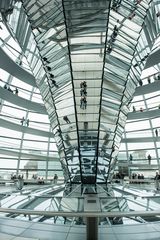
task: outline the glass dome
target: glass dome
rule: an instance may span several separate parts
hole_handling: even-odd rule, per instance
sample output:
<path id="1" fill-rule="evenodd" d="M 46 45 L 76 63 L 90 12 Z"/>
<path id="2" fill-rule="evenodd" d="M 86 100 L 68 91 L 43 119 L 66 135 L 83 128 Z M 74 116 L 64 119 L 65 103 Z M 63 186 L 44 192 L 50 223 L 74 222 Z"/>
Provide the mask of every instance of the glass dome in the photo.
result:
<path id="1" fill-rule="evenodd" d="M 159 66 L 150 66 L 149 70 L 142 71 L 146 63 L 146 59 L 151 57 L 152 48 L 154 55 L 160 42 L 158 38 L 159 30 L 159 5 L 149 1 L 136 2 L 131 0 L 127 6 L 125 1 L 117 3 L 101 0 L 99 6 L 95 3 L 86 3 L 88 8 L 86 14 L 91 14 L 88 22 L 84 16 L 79 23 L 80 16 L 76 14 L 77 8 L 85 10 L 84 0 L 71 5 L 72 14 L 66 2 L 57 4 L 53 0 L 43 2 L 39 0 L 35 5 L 35 1 L 14 1 L 15 6 L 1 5 L 1 53 L 0 68 L 1 78 L 0 86 L 1 96 L 1 134 L 0 138 L 1 142 L 1 175 L 7 177 L 12 174 L 24 174 L 26 178 L 31 178 L 34 174 L 47 178 L 52 177 L 54 173 L 64 176 L 65 180 L 78 183 L 87 181 L 100 183 L 110 181 L 114 172 L 129 166 L 129 174 L 133 171 L 142 171 L 149 175 L 159 168 L 159 131 L 158 127 L 159 115 L 159 91 L 157 87 Z M 156 12 L 156 23 L 154 29 L 146 22 L 151 21 Z M 99 7 L 100 21 L 91 17 L 97 14 L 95 7 Z M 79 102 L 82 93 L 89 103 Z M 51 4 L 55 5 L 53 17 L 50 13 Z M 87 81 L 87 92 L 84 94 L 85 87 L 80 84 Z M 152 158 L 151 163 L 147 163 L 149 154 Z M 119 154 L 118 154 L 122 133 L 123 135 Z M 128 160 L 133 156 L 132 163 Z M 140 86 L 136 88 L 138 81 Z M 80 93 L 80 87 L 84 91 Z M 128 116 L 126 127 L 125 122 Z"/>
<path id="2" fill-rule="evenodd" d="M 63 1 L 51 0 L 1 0 L 0 5 L 0 117 L 0 181 L 5 180 L 16 179 L 12 188 L 6 186 L 1 188 L 1 207 L 7 209 L 1 215 L 21 220 L 39 222 L 65 224 L 69 226 L 76 225 L 85 225 L 84 218 L 85 214 L 89 209 L 89 204 L 99 202 L 100 225 L 128 224 L 128 225 L 159 221 L 158 213 L 150 220 L 137 213 L 133 218 L 125 216 L 125 212 L 130 213 L 141 210 L 144 215 L 150 211 L 156 211 L 159 207 L 157 200 L 160 194 L 154 184 L 153 179 L 156 170 L 160 170 L 160 88 L 159 59 L 160 5 L 158 1 L 142 0 L 86 0 Z M 135 183 L 129 179 L 134 174 L 143 174 L 146 179 Z M 119 212 L 125 217 L 106 217 L 107 212 Z M 66 184 L 57 184 L 57 180 L 49 181 L 56 173 Z M 117 182 L 112 180 L 117 173 L 128 177 Z M 86 198 L 91 194 L 98 198 L 97 202 L 93 199 Z M 68 213 L 81 214 L 79 218 L 73 215 L 69 217 Z M 31 186 L 20 186 L 30 180 Z M 40 210 L 41 214 L 29 211 Z M 33 180 L 38 178 L 36 185 Z M 21 180 L 20 176 L 24 177 L 25 181 Z"/>

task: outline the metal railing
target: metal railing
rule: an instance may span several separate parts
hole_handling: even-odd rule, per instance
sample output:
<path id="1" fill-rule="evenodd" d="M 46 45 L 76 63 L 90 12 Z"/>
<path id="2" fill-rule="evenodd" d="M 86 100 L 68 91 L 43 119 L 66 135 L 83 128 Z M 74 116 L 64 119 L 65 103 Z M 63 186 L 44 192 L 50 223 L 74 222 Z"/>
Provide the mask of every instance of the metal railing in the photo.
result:
<path id="1" fill-rule="evenodd" d="M 91 211 L 82 212 L 72 211 L 74 212 L 60 211 L 45 211 L 20 209 L 1 208 L 0 209 L 0 213 L 11 213 L 18 214 L 33 215 L 37 215 L 49 217 L 59 216 L 66 217 L 124 217 L 143 216 L 147 216 L 149 217 L 159 215 L 160 217 L 160 210 L 148 211 L 139 211 L 121 212 L 117 211 L 111 212 L 103 212 L 95 211 L 89 212 Z"/>

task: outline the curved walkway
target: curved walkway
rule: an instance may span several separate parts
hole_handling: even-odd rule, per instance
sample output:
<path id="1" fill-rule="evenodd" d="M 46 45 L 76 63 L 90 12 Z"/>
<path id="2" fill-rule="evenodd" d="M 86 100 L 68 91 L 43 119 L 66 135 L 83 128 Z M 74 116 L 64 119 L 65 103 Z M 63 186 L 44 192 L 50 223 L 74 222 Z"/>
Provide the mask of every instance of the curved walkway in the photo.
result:
<path id="1" fill-rule="evenodd" d="M 153 66 L 157 64 L 159 64 L 160 60 L 160 49 L 159 49 L 153 53 L 151 53 L 147 60 L 146 64 L 144 69 L 146 69 Z"/>
<path id="2" fill-rule="evenodd" d="M 155 164 L 150 165 L 150 164 L 132 163 L 133 164 L 129 163 L 120 163 L 120 161 L 117 165 L 117 166 L 122 167 L 128 167 L 132 168 L 137 167 L 135 168 L 140 168 L 142 172 L 144 169 L 151 170 L 152 169 L 153 170 L 157 170 L 157 165 Z M 154 182 L 153 180 L 152 182 Z M 136 180 L 135 181 L 136 183 Z"/>
<path id="3" fill-rule="evenodd" d="M 6 89 L 5 89 L 1 87 L 0 88 L 0 98 L 9 102 L 23 108 L 46 115 L 47 114 L 45 106 L 41 104 L 25 99 L 14 94 Z"/>
<path id="4" fill-rule="evenodd" d="M 158 109 L 156 110 L 147 111 L 141 112 L 129 112 L 127 118 L 127 120 L 142 119 L 143 119 L 147 118 L 145 119 L 159 117 L 160 115 L 160 109 Z"/>
<path id="5" fill-rule="evenodd" d="M 34 76 L 28 72 L 20 66 L 13 61 L 5 52 L 5 51 L 2 50 L 2 48 L 0 48 L 0 66 L 1 68 L 9 73 L 14 76 L 28 84 L 34 87 L 37 87 Z"/>
<path id="6" fill-rule="evenodd" d="M 158 80 L 152 83 L 148 84 L 145 84 L 147 85 L 137 87 L 135 92 L 134 95 L 134 96 L 138 96 L 144 94 L 146 94 L 158 91 L 160 90 L 160 80 Z"/>
<path id="7" fill-rule="evenodd" d="M 18 152 L 20 151 L 14 151 L 6 149 L 0 148 L 0 154 L 5 155 L 14 156 L 18 158 L 19 156 L 19 154 L 21 154 L 21 157 L 30 159 L 39 160 L 39 161 L 42 160 L 44 161 L 44 159 L 50 161 L 58 161 L 59 163 L 59 158 L 56 156 L 51 157 L 44 155 L 29 153 L 23 153 L 23 151 L 20 153 Z M 56 152 L 55 153 L 57 156 Z"/>
<path id="8" fill-rule="evenodd" d="M 140 143 L 145 142 L 143 143 L 148 142 L 152 142 L 154 138 L 154 141 L 160 141 L 160 137 L 141 137 L 143 138 L 139 137 L 134 137 L 136 138 L 128 138 L 122 139 L 122 141 L 120 142 L 127 143 L 135 143 L 142 142 Z"/>
<path id="9" fill-rule="evenodd" d="M 0 126 L 8 129 L 15 130 L 19 132 L 20 132 L 36 135 L 45 137 L 50 138 L 52 137 L 53 139 L 53 133 L 40 130 L 29 127 L 24 126 L 16 124 L 12 122 L 2 119 L 0 119 Z"/>

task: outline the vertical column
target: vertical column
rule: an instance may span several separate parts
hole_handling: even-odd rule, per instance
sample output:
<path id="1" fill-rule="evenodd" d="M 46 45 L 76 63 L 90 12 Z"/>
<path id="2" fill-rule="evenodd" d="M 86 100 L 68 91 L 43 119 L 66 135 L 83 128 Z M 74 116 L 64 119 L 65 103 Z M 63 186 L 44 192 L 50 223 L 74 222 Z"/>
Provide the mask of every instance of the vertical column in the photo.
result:
<path id="1" fill-rule="evenodd" d="M 90 240 L 98 240 L 98 224 L 99 220 L 98 222 L 98 217 L 87 217 L 86 222 L 86 228 L 87 238 L 85 239 Z"/>
<path id="2" fill-rule="evenodd" d="M 99 218 L 97 217 L 87 217 L 86 220 L 86 240 L 98 240 L 98 230 Z M 96 194 L 87 194 L 84 200 L 84 211 L 89 212 L 96 212 L 94 211 L 100 212 L 100 206 L 99 199 Z"/>

